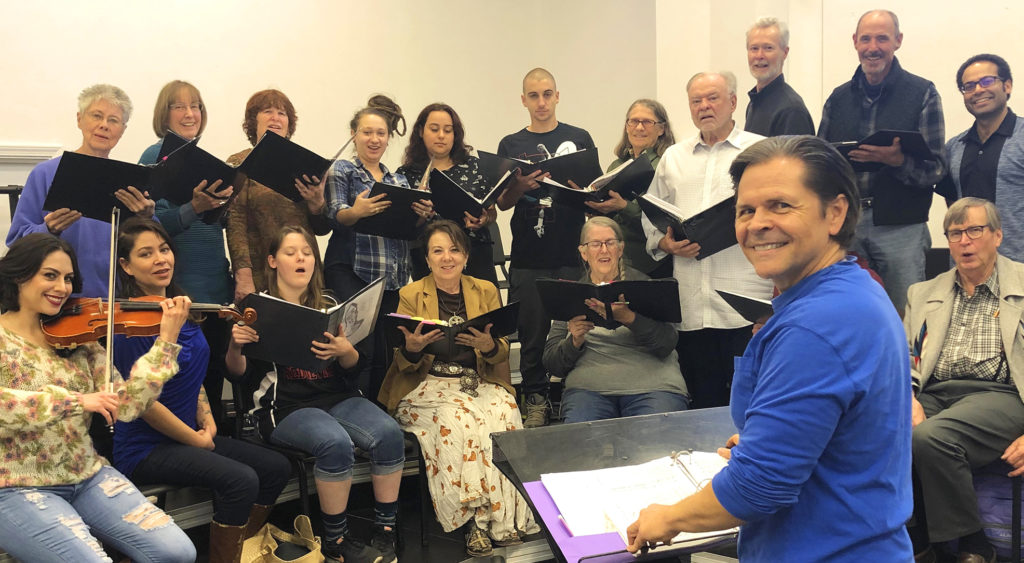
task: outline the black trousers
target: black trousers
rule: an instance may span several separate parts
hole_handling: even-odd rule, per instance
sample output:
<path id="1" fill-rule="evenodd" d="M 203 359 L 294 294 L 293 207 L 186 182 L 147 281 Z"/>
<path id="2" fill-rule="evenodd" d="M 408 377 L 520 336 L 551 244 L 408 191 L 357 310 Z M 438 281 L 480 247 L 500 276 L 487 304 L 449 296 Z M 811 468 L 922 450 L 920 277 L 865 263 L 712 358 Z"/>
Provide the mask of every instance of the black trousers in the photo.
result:
<path id="1" fill-rule="evenodd" d="M 579 267 L 562 267 L 551 269 L 535 269 L 511 268 L 509 274 L 510 279 L 509 302 L 520 302 L 518 325 L 518 338 L 521 346 L 520 353 L 520 370 L 522 377 L 522 392 L 526 395 L 537 393 L 547 395 L 549 384 L 546 370 L 542 363 L 543 350 L 552 321 L 543 308 L 536 286 L 536 280 L 540 278 L 548 278 L 576 280 L 580 278 Z"/>
<path id="2" fill-rule="evenodd" d="M 198 486 L 210 489 L 213 495 L 214 521 L 224 525 L 237 526 L 246 524 L 252 504 L 273 505 L 290 477 L 291 463 L 281 454 L 254 444 L 217 435 L 214 439 L 215 447 L 212 451 L 175 442 L 162 444 L 153 449 L 136 467 L 130 478 L 136 485 L 163 484 L 179 486 Z"/>
<path id="3" fill-rule="evenodd" d="M 729 405 L 735 357 L 742 356 L 752 336 L 752 326 L 733 329 L 718 329 L 710 328 L 691 331 L 680 331 L 676 348 L 682 373 L 692 400 L 690 408 L 705 408 Z"/>

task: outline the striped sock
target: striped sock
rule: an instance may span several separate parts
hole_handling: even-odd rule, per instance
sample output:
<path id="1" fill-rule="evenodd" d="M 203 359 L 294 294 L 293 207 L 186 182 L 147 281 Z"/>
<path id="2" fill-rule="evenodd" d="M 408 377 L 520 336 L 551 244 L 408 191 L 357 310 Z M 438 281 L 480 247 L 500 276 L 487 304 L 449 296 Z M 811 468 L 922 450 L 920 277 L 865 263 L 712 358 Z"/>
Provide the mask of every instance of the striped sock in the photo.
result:
<path id="1" fill-rule="evenodd" d="M 399 507 L 399 503 L 397 500 L 393 502 L 385 502 L 375 501 L 375 506 L 374 510 L 375 516 L 375 523 L 379 526 L 389 527 L 393 529 L 396 527 L 397 513 Z"/>

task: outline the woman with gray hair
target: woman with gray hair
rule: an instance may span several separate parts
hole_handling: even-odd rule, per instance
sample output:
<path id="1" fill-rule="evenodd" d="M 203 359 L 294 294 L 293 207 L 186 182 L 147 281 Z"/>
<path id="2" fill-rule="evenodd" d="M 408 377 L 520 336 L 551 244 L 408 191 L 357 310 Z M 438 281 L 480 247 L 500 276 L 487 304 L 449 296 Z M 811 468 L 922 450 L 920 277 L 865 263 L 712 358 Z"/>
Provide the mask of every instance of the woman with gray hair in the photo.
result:
<path id="1" fill-rule="evenodd" d="M 628 161 L 643 157 L 650 161 L 652 168 L 656 169 L 662 155 L 675 141 L 666 109 L 660 102 L 652 99 L 637 99 L 629 107 L 625 116 L 623 134 L 614 151 L 616 160 L 609 165 L 608 171 L 614 170 Z M 672 261 L 666 257 L 655 261 L 646 251 L 646 239 L 641 222 L 641 212 L 637 201 L 628 201 L 613 191 L 605 202 L 587 202 L 594 211 L 613 218 L 623 230 L 625 258 L 631 266 L 655 278 L 672 277 Z"/>
<path id="2" fill-rule="evenodd" d="M 87 297 L 106 296 L 109 265 L 110 225 L 104 222 L 82 217 L 81 212 L 65 208 L 44 212 L 43 205 L 61 159 L 57 157 L 36 166 L 30 173 L 23 190 L 6 239 L 7 245 L 30 233 L 51 233 L 69 242 L 78 254 L 83 283 L 80 295 Z M 121 88 L 107 84 L 96 84 L 83 90 L 78 97 L 77 125 L 82 135 L 82 144 L 73 152 L 106 159 L 122 137 L 132 112 L 132 102 Z M 114 193 L 132 211 L 143 218 L 152 218 L 156 203 L 134 187 L 129 186 Z"/>
<path id="3" fill-rule="evenodd" d="M 597 327 L 583 315 L 564 321 L 553 321 L 544 349 L 543 364 L 550 374 L 565 378 L 565 391 L 562 398 L 562 414 L 567 423 L 686 410 L 690 404 L 685 382 L 680 372 L 675 347 L 679 335 L 672 324 L 653 320 L 629 309 L 628 303 L 613 303 L 612 316 L 623 325 L 613 329 Z M 618 223 L 607 217 L 592 217 L 582 228 L 579 249 L 586 273 L 580 281 L 597 285 L 622 280 L 645 280 L 648 276 L 623 264 L 623 233 Z M 604 303 L 588 300 L 587 305 L 600 315 L 605 315 Z"/>

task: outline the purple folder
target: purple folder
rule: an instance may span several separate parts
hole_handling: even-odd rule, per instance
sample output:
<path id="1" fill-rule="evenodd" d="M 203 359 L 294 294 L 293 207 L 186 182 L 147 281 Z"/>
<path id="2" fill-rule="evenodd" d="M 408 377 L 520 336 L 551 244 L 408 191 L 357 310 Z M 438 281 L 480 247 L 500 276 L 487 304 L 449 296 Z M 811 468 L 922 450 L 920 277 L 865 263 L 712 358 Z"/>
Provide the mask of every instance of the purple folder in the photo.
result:
<path id="1" fill-rule="evenodd" d="M 523 485 L 551 537 L 558 546 L 568 563 L 578 563 L 581 558 L 598 554 L 625 550 L 626 546 L 617 532 L 583 536 L 570 536 L 566 526 L 559 520 L 560 512 L 541 481 L 525 482 Z M 623 552 L 594 559 L 586 559 L 587 563 L 598 562 L 603 563 L 634 562 L 635 557 L 627 552 Z"/>

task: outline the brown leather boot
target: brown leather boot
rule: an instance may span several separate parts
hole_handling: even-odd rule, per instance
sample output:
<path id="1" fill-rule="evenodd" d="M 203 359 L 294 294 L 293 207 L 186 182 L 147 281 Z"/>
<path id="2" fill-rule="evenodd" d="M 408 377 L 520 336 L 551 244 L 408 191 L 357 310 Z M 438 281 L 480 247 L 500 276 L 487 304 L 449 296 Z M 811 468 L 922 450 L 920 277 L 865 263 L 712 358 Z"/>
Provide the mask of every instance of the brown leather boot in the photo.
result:
<path id="1" fill-rule="evenodd" d="M 268 519 L 273 507 L 265 505 L 253 504 L 246 526 L 243 539 L 247 539 L 254 536 L 261 529 Z"/>
<path id="2" fill-rule="evenodd" d="M 236 526 L 225 525 L 215 522 L 211 522 L 210 529 L 209 552 L 209 563 L 238 563 L 240 558 L 243 540 L 243 535 L 246 529 L 246 525 Z"/>

